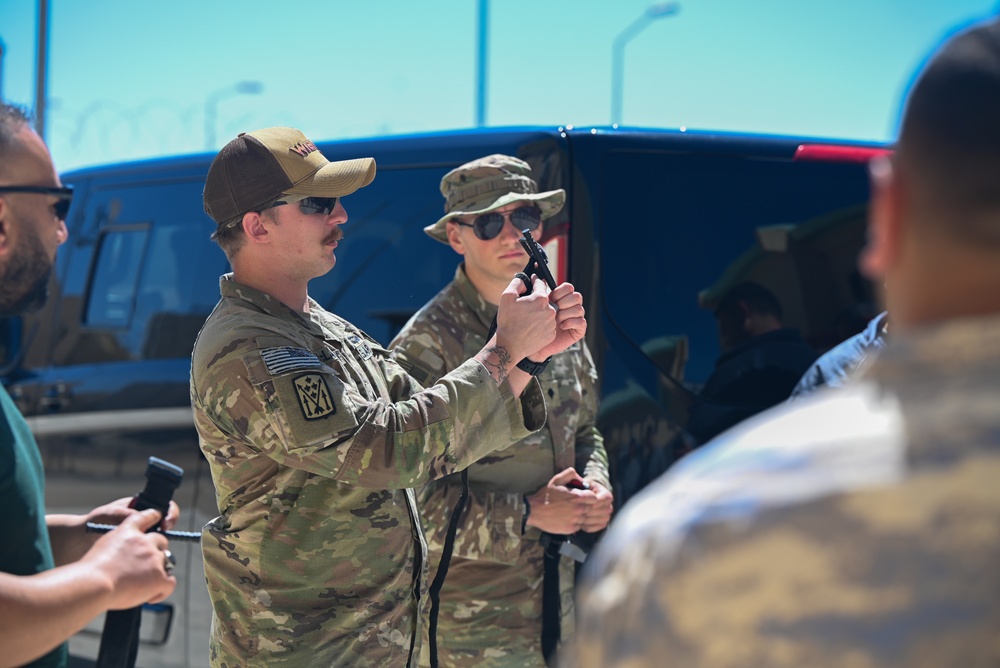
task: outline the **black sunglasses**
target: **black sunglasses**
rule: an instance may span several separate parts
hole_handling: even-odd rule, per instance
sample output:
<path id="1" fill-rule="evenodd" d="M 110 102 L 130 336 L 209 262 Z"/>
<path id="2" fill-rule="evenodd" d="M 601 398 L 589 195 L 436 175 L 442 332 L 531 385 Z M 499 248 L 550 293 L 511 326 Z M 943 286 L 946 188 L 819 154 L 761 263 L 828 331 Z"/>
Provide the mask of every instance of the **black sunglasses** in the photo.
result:
<path id="1" fill-rule="evenodd" d="M 67 215 L 70 207 L 73 195 L 73 186 L 56 187 L 40 186 L 0 186 L 0 193 L 27 193 L 48 195 L 57 197 L 58 199 L 52 206 L 53 211 L 58 220 L 65 221 Z"/>
<path id="2" fill-rule="evenodd" d="M 337 206 L 338 197 L 307 197 L 297 202 L 302 213 L 307 215 L 318 214 L 329 216 Z M 275 207 L 288 204 L 288 201 L 278 200 L 266 208 Z"/>
<path id="3" fill-rule="evenodd" d="M 467 223 L 455 218 L 454 222 L 460 225 L 473 228 L 476 237 L 482 240 L 491 240 L 499 234 L 503 227 L 505 218 L 509 218 L 516 229 L 533 231 L 537 229 L 542 220 L 542 213 L 540 208 L 534 205 L 524 205 L 505 214 L 497 212 L 484 213 L 476 217 L 472 223 Z"/>

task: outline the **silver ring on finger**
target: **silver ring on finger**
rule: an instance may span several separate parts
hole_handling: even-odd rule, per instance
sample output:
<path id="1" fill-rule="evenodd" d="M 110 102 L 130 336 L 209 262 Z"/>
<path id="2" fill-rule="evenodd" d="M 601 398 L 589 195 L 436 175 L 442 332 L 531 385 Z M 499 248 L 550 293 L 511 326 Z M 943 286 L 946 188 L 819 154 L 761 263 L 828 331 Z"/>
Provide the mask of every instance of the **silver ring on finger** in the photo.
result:
<path id="1" fill-rule="evenodd" d="M 163 551 L 164 560 L 163 564 L 165 572 L 168 576 L 171 575 L 176 563 L 176 558 L 169 549 Z"/>

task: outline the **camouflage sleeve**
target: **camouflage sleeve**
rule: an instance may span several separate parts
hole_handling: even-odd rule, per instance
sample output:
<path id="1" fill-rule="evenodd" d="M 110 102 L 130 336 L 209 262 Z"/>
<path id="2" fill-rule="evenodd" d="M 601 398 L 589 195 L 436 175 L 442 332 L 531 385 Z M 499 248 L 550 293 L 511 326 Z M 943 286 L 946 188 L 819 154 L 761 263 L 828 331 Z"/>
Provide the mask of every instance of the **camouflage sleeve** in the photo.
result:
<path id="1" fill-rule="evenodd" d="M 511 493 L 470 490 L 468 501 L 460 519 L 456 535 L 453 555 L 472 560 L 481 560 L 510 565 L 516 563 L 521 550 L 522 520 L 524 514 L 523 495 Z M 420 510 L 430 551 L 439 553 L 443 551 L 445 535 L 452 511 L 457 505 L 462 490 L 456 479 L 434 481 L 424 486 L 420 494 Z"/>
<path id="2" fill-rule="evenodd" d="M 512 493 L 469 490 L 470 494 L 456 533 L 454 555 L 468 559 L 481 559 L 507 564 L 515 563 L 521 550 L 521 529 L 524 512 L 523 495 Z M 453 363 L 457 351 L 447 350 L 441 345 L 440 338 L 426 335 L 420 323 L 412 324 L 395 341 L 394 357 L 415 377 L 429 383 L 437 381 L 448 366 Z M 420 492 L 420 510 L 429 547 L 434 552 L 442 552 L 447 527 L 462 490 L 456 476 L 428 483 Z"/>
<path id="3" fill-rule="evenodd" d="M 596 427 L 597 407 L 597 374 L 596 367 L 588 347 L 584 343 L 582 347 L 584 364 L 581 375 L 581 382 L 584 390 L 580 408 L 581 414 L 575 442 L 576 468 L 583 476 L 597 481 L 607 489 L 613 492 L 610 480 L 608 456 L 604 446 L 603 436 Z"/>
<path id="4" fill-rule="evenodd" d="M 262 348 L 276 345 L 271 341 L 243 355 L 225 355 L 200 373 L 198 403 L 216 425 L 229 425 L 228 436 L 246 442 L 279 463 L 357 486 L 385 489 L 414 487 L 464 468 L 491 451 L 504 448 L 544 426 L 545 406 L 537 384 L 527 389 L 519 400 L 505 383 L 498 387 L 482 364 L 471 359 L 425 390 L 392 360 L 372 360 L 384 378 L 391 401 L 370 399 L 359 389 L 353 377 L 342 378 L 334 368 L 318 362 L 315 367 L 276 372 L 262 357 Z"/>

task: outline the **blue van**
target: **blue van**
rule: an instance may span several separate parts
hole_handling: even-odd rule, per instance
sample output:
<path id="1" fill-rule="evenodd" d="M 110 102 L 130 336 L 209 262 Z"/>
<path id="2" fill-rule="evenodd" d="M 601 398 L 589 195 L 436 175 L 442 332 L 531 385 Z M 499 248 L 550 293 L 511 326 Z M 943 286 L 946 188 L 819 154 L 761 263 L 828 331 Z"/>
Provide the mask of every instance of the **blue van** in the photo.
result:
<path id="1" fill-rule="evenodd" d="M 547 222 L 542 238 L 557 278 L 571 280 L 584 295 L 589 318 L 588 340 L 601 373 L 601 426 L 611 458 L 618 507 L 693 444 L 685 431 L 688 412 L 721 352 L 712 309 L 729 287 L 750 279 L 772 290 L 782 304 L 785 318 L 819 353 L 862 328 L 877 299 L 854 266 L 864 238 L 869 189 L 865 163 L 884 146 L 798 138 L 626 128 L 517 127 L 481 129 L 317 143 L 329 160 L 374 156 L 379 170 L 373 184 L 344 199 L 349 218 L 334 270 L 311 283 L 310 296 L 387 344 L 412 314 L 451 279 L 459 256 L 421 231 L 443 211 L 438 182 L 447 170 L 492 152 L 515 155 L 530 163 L 542 189 L 566 188 L 567 207 Z M 218 277 L 229 269 L 224 255 L 208 238 L 214 226 L 202 210 L 202 189 L 212 153 L 82 169 L 62 175 L 77 191 L 67 222 L 71 236 L 60 252 L 47 306 L 38 313 L 0 321 L 0 376 L 37 436 L 48 474 L 47 501 L 52 512 L 79 512 L 143 488 L 146 459 L 152 454 L 185 468 L 185 479 L 175 496 L 184 509 L 180 528 L 195 531 L 217 514 L 210 473 L 199 452 L 188 399 L 190 353 L 196 333 L 218 299 Z M 169 601 L 144 611 L 139 666 L 203 666 L 207 661 L 210 612 L 198 545 L 177 543 L 179 587 Z M 71 641 L 71 652 L 81 666 L 97 655 L 101 619 Z"/>

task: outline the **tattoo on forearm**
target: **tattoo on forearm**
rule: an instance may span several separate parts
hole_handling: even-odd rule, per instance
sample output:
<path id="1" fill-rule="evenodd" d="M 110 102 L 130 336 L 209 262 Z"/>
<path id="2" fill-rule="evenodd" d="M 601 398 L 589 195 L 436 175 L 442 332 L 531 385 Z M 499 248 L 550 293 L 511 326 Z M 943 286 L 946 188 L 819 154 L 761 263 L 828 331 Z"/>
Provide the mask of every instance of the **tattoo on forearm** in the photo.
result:
<path id="1" fill-rule="evenodd" d="M 480 360 L 498 383 L 502 383 L 507 377 L 509 372 L 510 354 L 504 346 L 491 346 L 483 350 Z"/>

